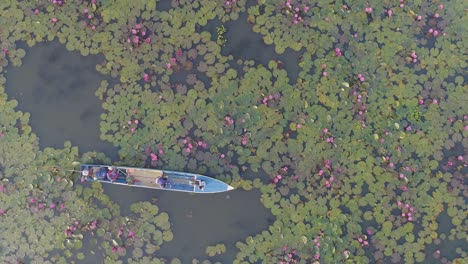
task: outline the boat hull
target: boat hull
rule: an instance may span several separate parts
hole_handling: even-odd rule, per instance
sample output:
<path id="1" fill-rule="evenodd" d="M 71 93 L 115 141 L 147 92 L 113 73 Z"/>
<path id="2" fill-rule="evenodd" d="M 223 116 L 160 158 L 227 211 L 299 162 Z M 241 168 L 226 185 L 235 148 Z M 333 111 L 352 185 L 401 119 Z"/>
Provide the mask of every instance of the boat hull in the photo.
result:
<path id="1" fill-rule="evenodd" d="M 235 188 L 219 180 L 207 176 L 196 174 L 183 172 L 163 170 L 120 166 L 95 165 L 91 164 L 84 164 L 80 166 L 81 178 L 84 181 L 96 181 L 113 184 L 144 188 L 193 193 L 215 193 L 226 192 Z"/>

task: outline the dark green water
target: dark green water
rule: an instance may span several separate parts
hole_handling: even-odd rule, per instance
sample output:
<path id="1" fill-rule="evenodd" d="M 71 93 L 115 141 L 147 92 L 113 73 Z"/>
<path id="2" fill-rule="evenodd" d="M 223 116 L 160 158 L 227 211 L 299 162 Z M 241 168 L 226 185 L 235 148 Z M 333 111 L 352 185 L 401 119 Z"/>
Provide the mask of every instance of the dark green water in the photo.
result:
<path id="1" fill-rule="evenodd" d="M 6 75 L 7 79 L 6 88 L 9 98 L 13 98 L 18 100 L 20 110 L 31 114 L 30 123 L 34 133 L 40 138 L 39 142 L 42 149 L 48 147 L 59 148 L 63 147 L 64 142 L 68 140 L 74 145 L 79 147 L 81 153 L 94 150 L 102 152 L 113 159 L 117 158 L 117 149 L 110 143 L 100 140 L 100 133 L 99 126 L 101 110 L 100 102 L 94 94 L 104 76 L 95 70 L 96 64 L 102 61 L 103 57 L 97 56 L 82 57 L 78 52 L 68 52 L 64 46 L 57 42 L 40 43 L 31 49 L 24 47 L 27 51 L 21 67 L 17 68 L 9 67 Z"/>

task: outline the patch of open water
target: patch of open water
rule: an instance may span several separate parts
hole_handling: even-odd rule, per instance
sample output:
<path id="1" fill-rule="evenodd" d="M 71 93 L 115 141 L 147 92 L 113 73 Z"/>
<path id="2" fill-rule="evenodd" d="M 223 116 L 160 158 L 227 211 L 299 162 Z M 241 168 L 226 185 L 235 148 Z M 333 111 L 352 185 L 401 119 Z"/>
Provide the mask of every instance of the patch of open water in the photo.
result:
<path id="1" fill-rule="evenodd" d="M 83 57 L 77 52 L 70 52 L 66 50 L 65 46 L 56 41 L 52 42 L 41 43 L 31 48 L 21 47 L 27 51 L 21 67 L 8 67 L 6 75 L 7 80 L 6 91 L 10 99 L 17 99 L 19 110 L 30 113 L 30 124 L 34 132 L 39 138 L 39 144 L 42 149 L 46 147 L 61 148 L 66 140 L 71 141 L 72 145 L 79 146 L 80 153 L 96 150 L 104 153 L 109 157 L 114 160 L 118 157 L 116 148 L 111 143 L 100 140 L 100 133 L 99 124 L 102 111 L 101 104 L 95 93 L 101 81 L 108 78 L 96 71 L 96 65 L 103 60 L 103 56 L 91 56 Z"/>

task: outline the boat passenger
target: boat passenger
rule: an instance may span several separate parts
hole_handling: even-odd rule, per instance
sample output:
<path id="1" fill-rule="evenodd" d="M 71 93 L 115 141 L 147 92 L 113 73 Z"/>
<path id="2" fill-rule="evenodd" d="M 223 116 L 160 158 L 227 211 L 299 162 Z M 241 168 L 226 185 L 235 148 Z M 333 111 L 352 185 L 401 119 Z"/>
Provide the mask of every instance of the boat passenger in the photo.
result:
<path id="1" fill-rule="evenodd" d="M 196 180 L 194 181 L 190 181 L 190 183 L 193 187 L 193 185 L 198 187 L 201 190 L 203 190 L 205 186 L 205 181 L 201 180 Z"/>
<path id="2" fill-rule="evenodd" d="M 205 181 L 201 180 L 199 182 L 199 189 L 202 190 L 204 189 L 205 185 Z"/>
<path id="3" fill-rule="evenodd" d="M 106 178 L 107 172 L 107 168 L 105 167 L 101 167 L 96 173 L 99 180 L 104 180 Z"/>
<path id="4" fill-rule="evenodd" d="M 113 182 L 117 179 L 119 175 L 117 170 L 113 169 L 112 167 L 108 167 L 107 178 L 109 181 Z"/>
<path id="5" fill-rule="evenodd" d="M 83 171 L 82 169 L 81 176 L 82 181 L 86 181 L 89 179 L 87 178 L 91 176 L 90 174 L 90 170 L 88 169 L 84 169 Z"/>
<path id="6" fill-rule="evenodd" d="M 156 183 L 162 188 L 166 188 L 167 186 L 168 181 L 167 178 L 159 177 L 158 179 L 157 177 Z"/>

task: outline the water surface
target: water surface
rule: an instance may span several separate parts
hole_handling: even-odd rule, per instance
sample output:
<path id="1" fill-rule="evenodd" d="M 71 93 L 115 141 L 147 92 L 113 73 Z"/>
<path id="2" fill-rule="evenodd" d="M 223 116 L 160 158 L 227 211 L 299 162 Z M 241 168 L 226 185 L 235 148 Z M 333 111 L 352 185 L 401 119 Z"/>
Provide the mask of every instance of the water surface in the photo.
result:
<path id="1" fill-rule="evenodd" d="M 102 112 L 101 101 L 94 95 L 102 80 L 107 78 L 96 71 L 96 65 L 103 61 L 103 56 L 82 56 L 77 52 L 70 52 L 66 50 L 65 46 L 56 41 L 52 42 L 41 43 L 31 48 L 22 47 L 27 51 L 21 67 L 8 67 L 6 89 L 9 97 L 18 100 L 18 107 L 21 111 L 30 113 L 30 124 L 34 133 L 39 137 L 40 148 L 50 147 L 59 148 L 63 147 L 64 142 L 68 140 L 74 145 L 79 146 L 80 153 L 94 150 L 103 152 L 114 160 L 117 156 L 117 149 L 111 143 L 100 140 L 100 116 Z"/>
<path id="2" fill-rule="evenodd" d="M 161 250 L 155 253 L 159 257 L 172 258 L 177 257 L 184 263 L 191 263 L 193 258 L 202 259 L 208 258 L 205 252 L 207 246 L 211 246 L 220 243 L 226 244 L 226 253 L 214 258 L 225 263 L 231 263 L 237 253 L 236 242 L 240 240 L 244 241 L 247 236 L 261 232 L 273 222 L 274 218 L 269 211 L 259 201 L 260 191 L 252 191 L 234 190 L 229 192 L 217 194 L 191 194 L 158 190 L 103 184 L 105 192 L 116 202 L 121 205 L 122 214 L 129 214 L 129 208 L 132 203 L 142 201 L 154 201 L 161 211 L 168 212 L 174 235 L 174 239 L 163 244 Z"/>

